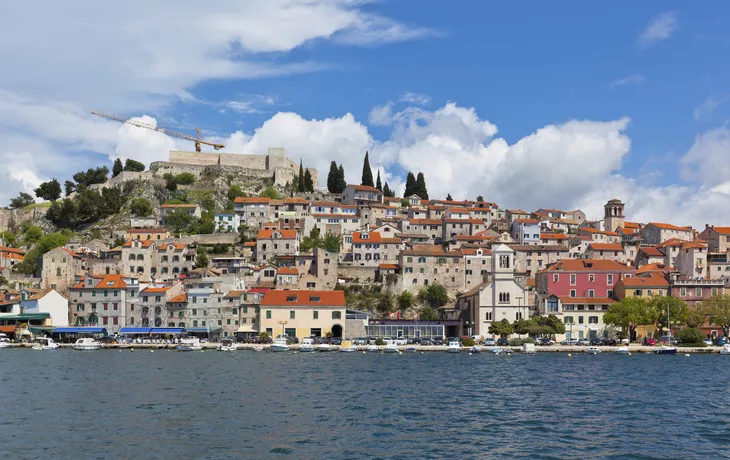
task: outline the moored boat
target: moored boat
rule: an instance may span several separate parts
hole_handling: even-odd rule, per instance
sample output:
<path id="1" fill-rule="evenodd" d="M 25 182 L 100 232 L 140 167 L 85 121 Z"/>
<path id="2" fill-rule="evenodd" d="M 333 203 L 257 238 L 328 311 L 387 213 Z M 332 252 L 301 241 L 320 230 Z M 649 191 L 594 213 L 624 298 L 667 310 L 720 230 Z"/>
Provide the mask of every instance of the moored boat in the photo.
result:
<path id="1" fill-rule="evenodd" d="M 271 348 L 272 352 L 284 352 L 289 350 L 289 346 L 287 342 L 287 339 L 282 337 L 277 337 L 279 338 L 276 338 Z"/>
<path id="2" fill-rule="evenodd" d="M 54 350 L 59 349 L 60 345 L 54 342 L 52 338 L 40 337 L 35 339 L 35 345 L 31 348 L 34 350 L 44 351 L 49 350 Z"/>
<path id="3" fill-rule="evenodd" d="M 452 353 L 459 353 L 461 350 L 461 344 L 457 341 L 453 341 L 448 343 L 448 345 L 447 352 Z"/>
<path id="4" fill-rule="evenodd" d="M 184 337 L 180 341 L 176 346 L 176 351 L 199 351 L 203 349 L 202 345 L 197 337 Z"/>
<path id="5" fill-rule="evenodd" d="M 469 352 L 472 353 L 481 353 L 482 351 L 481 347 L 477 346 L 474 346 L 470 348 Z"/>
<path id="6" fill-rule="evenodd" d="M 366 351 L 369 352 L 378 352 L 379 350 L 378 346 L 376 345 L 368 345 Z"/>
<path id="7" fill-rule="evenodd" d="M 730 344 L 725 344 L 720 351 L 720 354 L 723 355 L 730 355 Z"/>
<path id="8" fill-rule="evenodd" d="M 0 333 L 0 348 L 7 348 L 11 346 L 10 340 L 9 339 L 6 334 L 2 333 Z"/>
<path id="9" fill-rule="evenodd" d="M 339 351 L 342 352 L 353 352 L 357 351 L 356 347 L 353 345 L 352 341 L 348 340 L 344 340 L 340 346 L 339 347 Z"/>
<path id="10" fill-rule="evenodd" d="M 221 344 L 217 349 L 219 350 L 217 351 L 224 351 L 228 352 L 235 351 L 238 349 L 237 344 L 235 343 L 230 339 L 223 339 L 223 340 Z"/>
<path id="11" fill-rule="evenodd" d="M 586 350 L 587 353 L 595 355 L 598 354 L 602 353 L 601 352 L 600 348 L 599 348 L 595 346 L 589 346 Z"/>
<path id="12" fill-rule="evenodd" d="M 330 352 L 331 350 L 331 346 L 327 343 L 322 343 L 318 345 L 316 349 L 319 352 Z"/>
<path id="13" fill-rule="evenodd" d="M 672 346 L 658 346 L 660 347 L 656 347 L 653 351 L 654 354 L 662 354 L 673 355 L 677 353 L 677 348 Z"/>
<path id="14" fill-rule="evenodd" d="M 314 350 L 314 342 L 312 338 L 303 338 L 301 346 L 299 350 L 301 352 L 313 352 Z"/>
<path id="15" fill-rule="evenodd" d="M 627 355 L 629 354 L 629 350 L 628 347 L 622 347 L 624 346 L 620 347 L 619 347 L 616 352 L 618 354 Z"/>
<path id="16" fill-rule="evenodd" d="M 398 353 L 399 351 L 397 344 L 394 340 L 388 340 L 387 342 L 386 340 L 385 350 L 383 350 L 387 353 Z"/>
<path id="17" fill-rule="evenodd" d="M 491 347 L 493 348 L 489 348 L 488 351 L 493 354 L 498 355 L 502 353 L 503 351 L 503 349 L 498 347 Z"/>
<path id="18" fill-rule="evenodd" d="M 98 350 L 102 348 L 102 343 L 92 338 L 80 338 L 73 344 L 73 350 L 82 351 L 91 351 Z"/>

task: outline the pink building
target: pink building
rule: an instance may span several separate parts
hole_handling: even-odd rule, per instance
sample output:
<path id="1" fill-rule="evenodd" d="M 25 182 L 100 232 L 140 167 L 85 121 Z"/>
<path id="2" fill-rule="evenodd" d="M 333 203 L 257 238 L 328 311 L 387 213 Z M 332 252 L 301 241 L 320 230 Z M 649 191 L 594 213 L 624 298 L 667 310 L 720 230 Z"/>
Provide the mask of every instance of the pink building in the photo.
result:
<path id="1" fill-rule="evenodd" d="M 635 276 L 636 268 L 610 260 L 582 259 L 564 259 L 551 265 L 536 275 L 536 290 L 539 298 L 544 299 L 551 295 L 562 297 L 601 298 L 612 298 L 615 284 L 622 278 L 629 278 Z"/>

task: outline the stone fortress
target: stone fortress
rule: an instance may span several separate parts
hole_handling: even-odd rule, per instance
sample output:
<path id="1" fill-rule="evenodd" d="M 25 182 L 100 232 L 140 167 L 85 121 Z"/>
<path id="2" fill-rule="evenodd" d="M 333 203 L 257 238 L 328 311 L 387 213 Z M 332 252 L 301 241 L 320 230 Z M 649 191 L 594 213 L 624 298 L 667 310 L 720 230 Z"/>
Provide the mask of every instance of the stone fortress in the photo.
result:
<path id="1" fill-rule="evenodd" d="M 274 177 L 276 186 L 284 186 L 287 182 L 291 184 L 294 178 L 299 172 L 299 165 L 288 158 L 284 148 L 269 148 L 268 153 L 264 155 L 178 151 L 169 151 L 169 162 L 154 162 L 150 165 L 150 169 L 157 178 L 167 173 L 178 174 L 189 171 L 199 177 L 209 167 L 219 168 L 224 171 L 256 178 L 267 178 Z M 308 168 L 316 189 L 318 181 L 317 169 Z"/>

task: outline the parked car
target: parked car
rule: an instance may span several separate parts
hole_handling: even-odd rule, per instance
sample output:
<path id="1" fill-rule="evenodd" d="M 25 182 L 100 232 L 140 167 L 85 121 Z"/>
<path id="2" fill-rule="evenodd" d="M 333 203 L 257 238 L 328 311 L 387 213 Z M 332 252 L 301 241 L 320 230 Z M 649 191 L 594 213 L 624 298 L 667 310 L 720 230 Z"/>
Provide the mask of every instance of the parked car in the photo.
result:
<path id="1" fill-rule="evenodd" d="M 509 346 L 509 339 L 505 337 L 500 337 L 497 341 L 497 345 L 500 346 Z"/>
<path id="2" fill-rule="evenodd" d="M 399 337 L 395 339 L 396 345 L 407 345 L 407 339 L 404 337 Z"/>
<path id="3" fill-rule="evenodd" d="M 579 339 L 577 345 L 580 346 L 589 346 L 590 344 L 590 340 L 587 338 L 581 338 L 583 339 Z"/>
<path id="4" fill-rule="evenodd" d="M 335 345 L 338 346 L 342 344 L 343 339 L 340 337 L 332 337 L 329 342 L 331 345 Z"/>
<path id="5" fill-rule="evenodd" d="M 419 344 L 422 346 L 428 346 L 433 345 L 435 344 L 433 340 L 429 338 L 422 338 L 419 340 Z"/>
<path id="6" fill-rule="evenodd" d="M 484 340 L 482 336 L 480 335 L 473 335 L 471 338 L 474 340 L 477 345 L 483 344 Z"/>
<path id="7" fill-rule="evenodd" d="M 653 338 L 649 338 L 645 337 L 642 342 L 644 346 L 651 346 L 656 345 L 657 341 L 657 340 Z"/>
<path id="8" fill-rule="evenodd" d="M 494 338 L 485 338 L 484 341 L 484 345 L 487 346 L 494 346 L 495 344 L 496 343 Z"/>
<path id="9" fill-rule="evenodd" d="M 373 336 L 371 336 L 367 338 L 368 345 L 375 345 L 377 340 L 377 338 Z"/>
<path id="10" fill-rule="evenodd" d="M 364 337 L 358 337 L 353 340 L 353 344 L 356 345 L 367 345 L 368 343 L 368 339 Z"/>
<path id="11" fill-rule="evenodd" d="M 678 343 L 677 337 L 666 335 L 660 337 L 659 342 L 661 342 L 665 344 L 673 345 L 677 345 Z"/>
<path id="12" fill-rule="evenodd" d="M 593 337 L 589 339 L 589 342 L 591 346 L 598 346 L 603 345 L 603 341 L 601 338 L 597 337 Z"/>
<path id="13" fill-rule="evenodd" d="M 714 344 L 717 346 L 722 346 L 728 344 L 729 342 L 728 338 L 724 336 L 721 336 L 716 338 Z"/>
<path id="14" fill-rule="evenodd" d="M 606 346 L 616 346 L 618 342 L 617 341 L 616 339 L 612 338 L 603 338 L 605 339 L 601 340 L 601 345 Z"/>
<path id="15" fill-rule="evenodd" d="M 554 341 L 548 338 L 542 337 L 536 339 L 536 345 L 541 346 L 549 346 L 554 345 Z"/>
<path id="16" fill-rule="evenodd" d="M 704 338 L 703 343 L 707 346 L 712 346 L 713 344 L 713 340 L 709 338 L 705 339 Z"/>
<path id="17" fill-rule="evenodd" d="M 443 337 L 435 336 L 437 337 L 432 337 L 432 339 L 435 345 L 442 345 L 443 343 Z"/>
<path id="18" fill-rule="evenodd" d="M 561 345 L 566 345 L 573 346 L 578 344 L 578 339 L 572 338 L 570 339 L 566 339 L 562 341 L 561 340 Z"/>

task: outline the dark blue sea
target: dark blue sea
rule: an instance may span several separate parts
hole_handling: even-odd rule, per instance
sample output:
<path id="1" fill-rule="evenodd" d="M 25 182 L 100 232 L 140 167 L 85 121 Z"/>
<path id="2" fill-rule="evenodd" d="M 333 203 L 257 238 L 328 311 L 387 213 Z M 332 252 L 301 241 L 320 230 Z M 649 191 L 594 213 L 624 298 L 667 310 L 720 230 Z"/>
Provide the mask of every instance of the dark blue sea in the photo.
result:
<path id="1" fill-rule="evenodd" d="M 102 459 L 137 458 L 158 459 L 205 458 L 398 459 L 575 458 L 705 459 L 730 457 L 730 357 L 715 355 L 691 356 L 552 354 L 502 356 L 436 353 L 392 355 L 349 353 L 192 352 L 107 350 L 87 352 L 0 349 L 0 459 Z"/>

